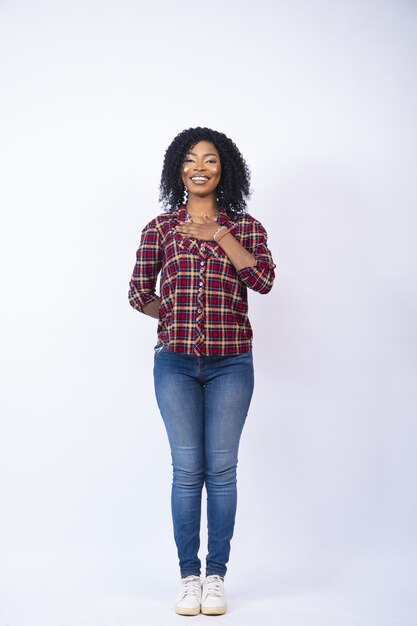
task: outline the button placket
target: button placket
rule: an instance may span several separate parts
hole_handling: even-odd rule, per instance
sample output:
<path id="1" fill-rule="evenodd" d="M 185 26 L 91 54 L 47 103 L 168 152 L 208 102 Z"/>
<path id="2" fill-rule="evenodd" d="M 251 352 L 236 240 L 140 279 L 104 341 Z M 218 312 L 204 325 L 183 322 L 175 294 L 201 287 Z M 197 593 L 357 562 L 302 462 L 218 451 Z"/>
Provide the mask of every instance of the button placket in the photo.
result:
<path id="1" fill-rule="evenodd" d="M 205 353 L 204 342 L 205 335 L 204 308 L 204 293 L 205 275 L 207 255 L 207 251 L 204 242 L 200 247 L 200 271 L 196 279 L 198 283 L 197 291 L 196 308 L 195 340 L 195 351 L 203 354 Z"/>

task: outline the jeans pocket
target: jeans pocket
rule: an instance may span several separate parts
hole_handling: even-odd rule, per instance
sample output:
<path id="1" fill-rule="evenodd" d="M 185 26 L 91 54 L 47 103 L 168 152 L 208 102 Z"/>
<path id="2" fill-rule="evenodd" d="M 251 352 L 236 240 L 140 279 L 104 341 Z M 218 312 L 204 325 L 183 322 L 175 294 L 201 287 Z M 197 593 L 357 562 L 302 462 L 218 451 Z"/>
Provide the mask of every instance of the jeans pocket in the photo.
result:
<path id="1" fill-rule="evenodd" d="M 155 355 L 160 353 L 164 348 L 165 347 L 161 341 L 159 340 L 158 340 L 154 348 L 154 353 Z"/>

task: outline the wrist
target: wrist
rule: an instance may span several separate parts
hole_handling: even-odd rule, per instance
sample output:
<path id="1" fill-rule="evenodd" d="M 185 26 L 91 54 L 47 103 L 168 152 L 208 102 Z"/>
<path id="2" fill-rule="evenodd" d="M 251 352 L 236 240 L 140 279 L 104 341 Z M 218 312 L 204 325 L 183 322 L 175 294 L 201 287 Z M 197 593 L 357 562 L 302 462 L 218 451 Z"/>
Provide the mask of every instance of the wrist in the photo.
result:
<path id="1" fill-rule="evenodd" d="M 216 241 L 218 243 L 220 243 L 224 237 L 225 237 L 229 234 L 231 234 L 229 230 L 226 227 L 225 230 L 224 230 L 217 236 Z"/>
<path id="2" fill-rule="evenodd" d="M 214 232 L 213 237 L 214 241 L 216 241 L 216 243 L 220 243 L 219 242 L 229 231 L 226 226 L 221 226 Z"/>

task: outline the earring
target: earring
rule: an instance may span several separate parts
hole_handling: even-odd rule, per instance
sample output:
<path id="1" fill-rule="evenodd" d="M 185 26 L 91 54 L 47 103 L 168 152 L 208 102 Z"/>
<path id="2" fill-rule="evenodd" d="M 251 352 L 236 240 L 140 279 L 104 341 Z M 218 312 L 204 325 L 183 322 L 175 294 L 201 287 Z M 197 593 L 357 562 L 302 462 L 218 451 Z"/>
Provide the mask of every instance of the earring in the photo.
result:
<path id="1" fill-rule="evenodd" d="M 183 198 L 183 204 L 185 205 L 187 204 L 188 196 L 188 190 L 184 185 Z"/>

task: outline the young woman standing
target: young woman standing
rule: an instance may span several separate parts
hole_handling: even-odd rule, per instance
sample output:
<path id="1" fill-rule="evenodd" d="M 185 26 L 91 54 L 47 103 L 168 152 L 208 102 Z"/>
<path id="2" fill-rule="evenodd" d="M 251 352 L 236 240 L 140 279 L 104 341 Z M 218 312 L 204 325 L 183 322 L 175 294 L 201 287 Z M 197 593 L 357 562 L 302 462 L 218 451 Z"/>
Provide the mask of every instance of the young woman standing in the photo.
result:
<path id="1" fill-rule="evenodd" d="M 236 515 L 236 472 L 239 442 L 253 392 L 252 330 L 247 314 L 247 287 L 265 295 L 273 286 L 275 266 L 268 248 L 266 232 L 261 223 L 246 212 L 250 175 L 246 164 L 236 145 L 225 134 L 206 128 L 187 129 L 176 137 L 166 151 L 161 181 L 161 196 L 166 212 L 156 217 L 144 228 L 130 285 L 129 300 L 134 308 L 158 320 L 157 337 L 154 359 L 154 376 L 156 397 L 169 439 L 173 464 L 172 507 L 174 535 L 179 557 L 181 585 L 175 606 L 178 615 L 224 614 L 227 609 L 224 591 L 224 582 Z M 201 562 L 199 558 L 202 489 L 205 484 L 207 495 L 208 547 L 205 579 L 201 587 Z M 155 293 L 156 281 L 160 273 L 160 296 Z"/>

